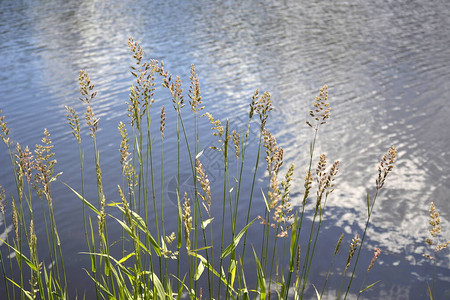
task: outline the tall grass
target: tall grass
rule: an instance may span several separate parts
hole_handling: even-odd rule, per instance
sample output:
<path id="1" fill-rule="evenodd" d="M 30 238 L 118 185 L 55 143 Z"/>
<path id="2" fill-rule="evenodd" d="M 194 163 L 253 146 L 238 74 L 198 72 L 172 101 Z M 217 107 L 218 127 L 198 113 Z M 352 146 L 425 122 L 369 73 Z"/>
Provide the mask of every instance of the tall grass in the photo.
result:
<path id="1" fill-rule="evenodd" d="M 140 45 L 130 38 L 128 44 L 134 60 L 130 70 L 134 78 L 127 107 L 129 122 L 118 124 L 122 182 L 117 183 L 117 195 L 109 200 L 104 193 L 100 152 L 96 137 L 100 125 L 92 104 L 96 97 L 95 87 L 86 71 L 80 71 L 79 81 L 82 101 L 85 106 L 84 118 L 90 133 L 93 153 L 85 154 L 81 119 L 73 107 L 67 107 L 67 120 L 78 147 L 81 190 L 77 191 L 71 187 L 75 183 L 63 183 L 83 204 L 83 220 L 86 247 L 79 252 L 90 257 L 91 266 L 86 268 L 86 273 L 92 280 L 96 293 L 85 297 L 101 299 L 158 299 L 203 298 L 248 299 L 253 298 L 306 299 L 309 288 L 314 287 L 317 299 L 322 299 L 336 260 L 345 240 L 351 238 L 339 235 L 335 249 L 330 254 L 330 266 L 323 287 L 318 290 L 309 277 L 314 266 L 316 247 L 321 237 L 321 227 L 325 214 L 327 201 L 332 194 L 339 169 L 340 161 L 329 164 L 326 154 L 316 154 L 319 131 L 329 121 L 331 109 L 327 86 L 323 87 L 314 101 L 307 124 L 312 130 L 307 169 L 299 171 L 304 175 L 303 194 L 298 206 L 294 206 L 290 193 L 295 167 L 291 164 L 285 174 L 281 174 L 284 151 L 268 129 L 269 116 L 273 106 L 270 93 L 255 91 L 251 99 L 246 127 L 242 132 L 231 131 L 229 119 L 223 122 L 204 112 L 199 80 L 195 67 L 191 66 L 190 83 L 187 94 L 190 110 L 186 108 L 186 97 L 180 77 L 172 75 L 161 60 L 144 61 L 144 53 Z M 7 299 L 69 299 L 67 275 L 53 208 L 52 186 L 60 175 L 53 173 L 56 165 L 49 131 L 45 130 L 41 145 L 36 146 L 34 153 L 18 144 L 14 147 L 5 118 L 0 116 L 1 136 L 9 154 L 16 186 L 16 194 L 10 193 L 13 234 L 6 237 L 7 253 L 1 252 L 2 271 Z M 366 198 L 367 212 L 365 229 L 351 240 L 336 299 L 347 298 L 351 291 L 359 295 L 375 284 L 363 284 L 356 289 L 351 289 L 376 201 L 388 175 L 393 169 L 397 151 L 392 146 L 380 160 L 374 196 Z M 168 134 L 176 136 L 177 158 L 176 216 L 170 215 L 170 222 L 176 222 L 176 232 L 168 232 L 163 178 L 167 161 L 165 138 Z M 211 125 L 211 133 L 217 141 L 211 150 L 219 152 L 223 174 L 221 191 L 214 191 L 202 161 L 204 151 L 199 136 L 199 120 L 206 117 Z M 85 193 L 84 155 L 91 155 L 95 164 L 97 193 L 94 197 Z M 36 238 L 34 213 L 37 208 L 35 197 L 40 199 L 46 233 L 44 239 Z M 180 169 L 189 169 L 194 183 L 194 195 L 181 192 Z M 111 246 L 117 238 L 109 234 L 109 226 L 118 226 L 122 231 L 122 250 L 120 256 L 112 256 Z M 158 115 L 161 144 L 160 150 L 155 148 L 151 132 L 153 116 Z M 260 244 L 248 245 L 249 226 L 261 226 Z M 156 103 L 154 99 L 158 84 L 169 92 L 171 103 Z M 266 187 L 258 192 L 256 183 L 262 170 L 262 157 L 265 157 Z M 265 202 L 264 214 L 252 219 L 254 199 Z M 250 130 L 258 127 L 256 151 L 249 154 Z M 39 256 L 37 243 L 46 240 L 48 257 Z M 166 121 L 166 111 L 171 104 L 177 119 Z M 5 220 L 5 192 L 0 192 L 1 210 Z M 175 122 L 175 132 L 167 132 L 167 122 Z M 247 212 L 239 220 L 238 211 L 244 204 Z M 377 249 L 366 273 L 372 268 L 379 253 Z M 249 278 L 256 274 L 255 286 L 248 286 Z M 160 159 L 160 170 L 154 168 L 154 159 Z M 251 185 L 243 186 L 244 178 L 250 178 Z M 253 166 L 252 173 L 246 174 L 246 166 Z M 308 216 L 313 221 L 307 226 L 304 221 Z M 249 190 L 244 200 L 243 189 Z M 232 163 L 235 173 L 230 175 Z"/>

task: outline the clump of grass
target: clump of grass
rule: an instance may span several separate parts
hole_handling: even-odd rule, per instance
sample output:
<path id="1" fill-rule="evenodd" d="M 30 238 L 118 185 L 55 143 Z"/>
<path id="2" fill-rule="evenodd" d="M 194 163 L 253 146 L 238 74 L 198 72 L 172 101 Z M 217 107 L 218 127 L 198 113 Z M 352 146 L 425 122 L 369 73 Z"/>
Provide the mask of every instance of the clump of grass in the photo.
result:
<path id="1" fill-rule="evenodd" d="M 81 193 L 67 186 L 83 204 L 83 215 L 86 245 L 82 252 L 90 257 L 91 266 L 86 270 L 94 285 L 97 299 L 179 299 L 184 295 L 190 298 L 263 299 L 271 297 L 301 299 L 308 297 L 307 286 L 311 285 L 310 272 L 315 266 L 315 255 L 328 200 L 334 190 L 341 161 L 330 162 L 325 153 L 316 154 L 319 130 L 329 122 L 331 109 L 327 85 L 321 88 L 306 123 L 312 130 L 307 168 L 299 173 L 305 174 L 302 195 L 297 207 L 290 191 L 296 174 L 291 163 L 283 177 L 284 151 L 270 131 L 270 115 L 273 105 L 270 93 L 256 91 L 251 98 L 246 128 L 231 131 L 230 120 L 222 121 L 214 117 L 202 100 L 199 75 L 192 64 L 186 96 L 181 77 L 172 75 L 166 68 L 163 61 L 146 61 L 142 47 L 130 37 L 128 43 L 133 59 L 131 73 L 134 80 L 127 103 L 128 121 L 118 124 L 120 139 L 118 143 L 123 180 L 118 185 L 116 197 L 107 198 L 103 189 L 102 166 L 96 137 L 101 122 L 94 112 L 95 87 L 86 71 L 80 71 L 79 78 L 81 100 L 86 108 L 84 115 L 94 148 L 95 178 L 97 195 L 86 195 L 84 188 L 84 146 L 82 121 L 73 107 L 66 107 L 68 124 L 78 146 L 80 161 Z M 41 143 L 34 152 L 17 144 L 14 148 L 4 116 L 0 116 L 0 135 L 9 152 L 18 195 L 10 197 L 14 235 L 6 239 L 9 254 L 14 253 L 17 261 L 1 259 L 8 300 L 18 293 L 21 299 L 69 299 L 66 273 L 53 207 L 52 185 L 58 178 L 50 134 L 46 129 Z M 367 213 L 364 231 L 352 237 L 337 297 L 348 297 L 378 194 L 393 169 L 397 153 L 395 147 L 391 147 L 379 163 L 374 196 L 367 196 Z M 176 136 L 177 156 L 176 217 L 169 219 L 176 224 L 176 232 L 167 233 L 166 205 L 167 195 L 163 193 L 166 158 L 165 153 L 167 135 Z M 213 190 L 206 167 L 202 164 L 203 147 L 200 142 L 199 124 L 203 116 L 210 122 L 212 135 L 218 141 L 212 148 L 220 153 L 223 185 L 220 192 Z M 263 225 L 260 250 L 253 248 L 253 256 L 246 255 L 248 230 L 257 219 L 251 219 L 254 198 L 265 203 L 264 214 L 258 217 Z M 33 201 L 36 197 L 42 199 L 49 257 L 40 256 L 37 250 L 42 237 L 36 236 Z M 111 253 L 112 238 L 107 227 L 115 225 L 122 229 L 121 241 L 130 240 L 129 244 L 122 242 L 121 256 L 115 258 Z M 342 232 L 330 257 L 330 266 L 320 294 L 316 289 L 318 299 L 322 299 L 345 236 Z M 183 193 L 180 184 L 180 169 L 190 169 L 194 185 L 194 194 Z M 153 148 L 152 117 L 159 117 L 160 150 Z M 266 165 L 267 183 L 260 193 L 254 192 L 263 161 Z M 258 129 L 257 151 L 247 153 L 252 125 Z M 432 238 L 440 234 L 439 216 L 432 205 Z M 169 94 L 169 103 L 154 98 L 158 82 Z M 248 273 L 257 273 L 255 286 L 247 286 Z M 429 239 L 428 243 L 435 247 L 435 253 L 448 246 Z M 234 160 L 236 167 L 235 180 L 230 179 L 229 166 Z M 6 196 L 0 191 L 0 209 L 4 215 Z M 377 249 L 366 272 L 371 270 L 381 252 Z M 174 108 L 176 118 L 166 120 L 167 108 Z M 160 151 L 160 170 L 154 169 L 153 160 Z M 247 204 L 246 217 L 238 216 L 238 209 Z M 241 190 L 249 189 L 248 199 L 241 199 Z M 160 200 L 156 200 L 158 176 L 160 181 Z M 176 123 L 175 132 L 165 125 L 169 121 Z M 358 295 L 374 285 L 365 286 L 365 279 Z M 119 219 L 108 212 L 113 209 L 120 213 Z M 254 167 L 251 173 L 246 173 L 248 163 Z M 302 221 L 308 216 L 312 221 L 309 225 Z M 185 98 L 189 101 L 190 110 L 185 109 Z M 154 223 L 148 220 L 152 208 Z M 187 124 L 184 120 L 193 120 L 193 124 Z M 48 259 L 53 267 L 48 268 Z"/>

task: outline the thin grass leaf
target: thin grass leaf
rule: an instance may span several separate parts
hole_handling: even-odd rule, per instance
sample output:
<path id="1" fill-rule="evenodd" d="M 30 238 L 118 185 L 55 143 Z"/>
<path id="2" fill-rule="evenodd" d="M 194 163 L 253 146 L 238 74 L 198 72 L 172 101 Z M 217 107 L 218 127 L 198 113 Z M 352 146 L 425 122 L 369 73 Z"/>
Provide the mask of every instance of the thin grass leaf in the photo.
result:
<path id="1" fill-rule="evenodd" d="M 263 269 L 254 249 L 253 249 L 255 260 L 257 265 L 257 269 L 258 287 L 258 291 L 260 295 L 260 299 L 266 299 L 267 291 L 266 283 Z"/>
<path id="2" fill-rule="evenodd" d="M 207 268 L 224 283 L 232 292 L 236 294 L 236 292 L 233 287 L 229 286 L 228 282 L 224 274 L 223 269 L 222 271 L 222 275 L 219 274 L 208 262 L 204 257 L 199 254 L 192 251 L 190 251 L 189 254 L 190 255 L 200 259 L 206 268 Z"/>
<path id="3" fill-rule="evenodd" d="M 23 289 L 23 287 L 22 287 L 11 279 L 7 277 L 6 279 L 11 282 L 11 283 L 17 287 L 26 295 L 28 299 L 33 300 L 33 298 L 30 292 Z"/>
<path id="4" fill-rule="evenodd" d="M 267 211 L 270 212 L 270 207 L 267 199 L 265 195 L 263 190 L 261 189 L 262 194 L 266 207 Z"/>
<path id="5" fill-rule="evenodd" d="M 428 292 L 430 299 L 430 300 L 434 300 L 434 299 L 430 286 L 428 282 L 427 281 L 427 286 Z"/>
<path id="6" fill-rule="evenodd" d="M 115 299 L 113 294 L 109 291 L 109 289 L 102 284 L 97 280 L 88 272 L 86 271 L 87 274 L 101 290 L 107 294 L 110 299 Z"/>
<path id="7" fill-rule="evenodd" d="M 240 290 L 242 293 L 241 294 L 244 300 L 250 300 L 249 295 L 249 291 L 247 287 L 245 276 L 243 268 L 243 265 L 242 258 L 240 258 L 239 261 L 241 268 L 242 272 L 241 277 L 242 275 L 242 280 L 243 288 L 240 289 Z"/>
<path id="8" fill-rule="evenodd" d="M 361 293 L 369 289 L 374 286 L 380 282 L 382 281 L 380 280 L 377 281 L 369 285 L 365 288 L 360 291 L 360 293 Z"/>
<path id="9" fill-rule="evenodd" d="M 315 291 L 317 299 L 320 300 L 321 300 L 321 297 L 319 293 L 314 284 L 312 284 L 313 287 Z"/>
<path id="10" fill-rule="evenodd" d="M 6 245 L 16 253 L 16 256 L 20 256 L 32 270 L 38 272 L 38 270 L 36 266 L 25 256 L 18 250 L 12 246 L 7 243 L 7 242 L 2 239 L 0 239 L 1 242 Z"/>
<path id="11" fill-rule="evenodd" d="M 210 218 L 202 222 L 202 229 L 205 229 L 208 225 L 209 224 L 213 221 L 214 218 Z"/>
<path id="12" fill-rule="evenodd" d="M 236 275 L 237 265 L 237 261 L 233 259 L 230 262 L 229 273 L 231 274 L 230 283 L 231 286 L 234 286 L 235 277 Z"/>
<path id="13" fill-rule="evenodd" d="M 296 242 L 297 240 L 297 214 L 294 219 L 294 221 L 291 228 L 292 232 L 291 230 L 290 250 L 290 255 L 289 272 L 293 272 L 294 270 L 295 260 L 297 252 Z"/>
<path id="14" fill-rule="evenodd" d="M 67 184 L 63 182 L 61 182 L 65 185 L 81 200 L 93 211 L 98 215 L 102 215 L 101 214 L 93 205 L 77 192 Z"/>
<path id="15" fill-rule="evenodd" d="M 191 249 L 190 251 L 194 252 L 198 252 L 212 248 L 212 246 L 205 246 L 207 247 L 203 247 L 195 249 Z"/>
<path id="16" fill-rule="evenodd" d="M 203 154 L 204 150 L 200 151 L 196 156 L 195 159 L 197 159 Z"/>
<path id="17" fill-rule="evenodd" d="M 108 215 L 117 221 L 127 233 L 128 235 L 134 239 L 135 237 L 135 235 L 132 230 L 127 224 L 122 221 L 111 215 Z"/>
<path id="18" fill-rule="evenodd" d="M 188 289 L 188 288 L 184 283 L 186 277 L 186 273 L 184 276 L 182 281 L 178 278 L 172 274 L 173 277 L 181 283 L 179 289 L 178 288 L 177 300 L 180 300 L 182 295 L 182 293 L 184 288 Z"/>
<path id="19" fill-rule="evenodd" d="M 135 255 L 135 253 L 133 252 L 124 257 L 120 260 L 119 261 L 118 263 L 122 264 L 124 262 L 130 258 L 131 257 Z"/>
<path id="20" fill-rule="evenodd" d="M 194 280 L 197 281 L 201 276 L 204 270 L 204 266 L 202 262 L 200 261 L 197 268 L 196 268 L 194 276 Z"/>
<path id="21" fill-rule="evenodd" d="M 182 223 L 183 225 L 182 218 L 182 212 L 180 200 L 179 196 L 178 189 L 176 190 L 177 198 L 177 207 L 178 211 L 177 218 L 178 218 L 177 223 L 177 249 L 180 249 L 182 245 L 182 239 L 183 241 L 182 234 Z"/>
<path id="22" fill-rule="evenodd" d="M 367 193 L 366 198 L 367 205 L 368 215 L 370 215 L 370 200 L 369 193 Z"/>
<path id="23" fill-rule="evenodd" d="M 93 248 L 95 244 L 95 240 L 94 233 L 92 225 L 92 221 L 90 217 L 89 216 L 89 220 L 91 232 L 91 244 Z M 94 255 L 90 255 L 91 263 L 91 269 L 92 273 L 95 273 L 96 271 L 96 262 L 95 257 Z M 94 250 L 94 248 L 90 249 L 88 250 Z"/>
<path id="24" fill-rule="evenodd" d="M 238 245 L 242 237 L 245 233 L 249 227 L 251 225 L 252 225 L 256 218 L 255 218 L 240 231 L 238 235 L 234 238 L 232 242 L 223 252 L 221 256 L 222 259 L 229 255 Z"/>
<path id="25" fill-rule="evenodd" d="M 158 298 L 162 300 L 166 299 L 165 298 L 165 291 L 163 286 L 157 275 L 153 272 L 149 271 L 144 271 L 139 274 L 140 275 L 150 275 L 149 278 L 151 278 L 151 279 L 158 294 Z M 156 295 L 153 295 L 153 299 L 154 297 Z"/>
<path id="26" fill-rule="evenodd" d="M 130 272 L 130 270 L 129 270 L 121 264 L 113 257 L 108 254 L 96 253 L 84 252 L 80 252 L 80 254 L 85 254 L 97 256 L 104 257 L 109 259 L 116 263 L 116 264 L 121 270 L 123 272 L 129 275 L 133 276 L 133 278 L 135 278 Z"/>
<path id="27" fill-rule="evenodd" d="M 136 212 L 132 211 L 131 212 L 131 213 L 137 222 L 136 225 L 145 233 L 151 244 L 154 250 L 158 256 L 161 256 L 161 251 L 160 247 L 148 229 L 147 224 L 146 226 L 145 222 Z"/>

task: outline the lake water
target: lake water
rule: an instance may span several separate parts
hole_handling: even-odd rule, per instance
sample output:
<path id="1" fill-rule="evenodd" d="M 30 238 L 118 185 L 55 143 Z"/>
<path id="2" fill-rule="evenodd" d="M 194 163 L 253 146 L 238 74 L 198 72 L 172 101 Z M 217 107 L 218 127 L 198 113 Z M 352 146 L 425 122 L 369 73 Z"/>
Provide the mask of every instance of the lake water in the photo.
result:
<path id="1" fill-rule="evenodd" d="M 0 1 L 0 108 L 6 117 L 15 141 L 32 146 L 39 142 L 44 128 L 48 128 L 55 144 L 58 171 L 64 171 L 59 179 L 78 188 L 79 178 L 77 146 L 65 121 L 65 105 L 73 106 L 81 112 L 83 108 L 78 93 L 78 76 L 80 68 L 87 70 L 99 93 L 94 108 L 100 119 L 99 139 L 106 194 L 114 198 L 117 183 L 121 183 L 118 147 L 121 140 L 116 128 L 119 121 L 127 122 L 126 103 L 133 80 L 128 70 L 132 60 L 126 44 L 130 35 L 140 42 L 148 58 L 163 60 L 172 74 L 178 74 L 187 85 L 191 63 L 195 64 L 200 80 L 204 104 L 209 112 L 223 121 L 227 116 L 238 130 L 246 119 L 250 98 L 256 89 L 271 92 L 274 107 L 268 127 L 286 151 L 283 175 L 290 163 L 296 164 L 295 201 L 299 201 L 312 133 L 305 121 L 315 96 L 324 84 L 328 84 L 332 117 L 320 132 L 317 153 L 326 153 L 330 160 L 339 159 L 342 164 L 334 192 L 329 201 L 315 268 L 311 273 L 311 283 L 320 286 L 328 269 L 330 252 L 341 232 L 346 233 L 344 241 L 348 243 L 354 234 L 362 232 L 366 215 L 365 192 L 373 193 L 379 159 L 392 144 L 399 150 L 398 162 L 378 200 L 360 264 L 369 263 L 374 247 L 381 247 L 382 255 L 370 275 L 370 281 L 383 280 L 366 295 L 367 299 L 426 299 L 426 282 L 432 280 L 433 266 L 422 254 L 429 253 L 424 239 L 428 237 L 429 204 L 432 200 L 440 211 L 444 237 L 450 240 L 450 105 L 450 14 L 447 1 L 305 1 L 59 1 Z M 55 210 L 70 273 L 71 292 L 89 290 L 90 281 L 80 266 L 88 267 L 87 261 L 79 253 L 84 242 L 80 202 L 58 181 L 54 186 Z M 445 249 L 439 257 L 437 272 L 437 299 L 450 298 L 450 255 Z M 15 188 L 5 147 L 0 147 L 0 184 L 13 194 Z M 166 157 L 175 157 L 175 136 L 166 134 Z M 167 196 L 172 192 L 170 184 L 175 172 L 174 165 L 165 165 Z M 157 120 L 162 102 L 171 109 L 170 99 L 157 99 L 153 115 Z M 207 130 L 201 137 L 202 147 L 208 147 L 214 140 Z M 220 196 L 220 182 L 213 182 L 213 193 Z M 206 168 L 219 177 L 212 161 Z M 96 190 L 93 182 L 87 189 L 88 193 Z M 261 229 L 260 225 L 252 226 L 253 233 Z M 174 112 L 169 112 L 167 118 L 174 120 Z M 4 288 L 3 279 L 0 284 L 0 294 Z"/>

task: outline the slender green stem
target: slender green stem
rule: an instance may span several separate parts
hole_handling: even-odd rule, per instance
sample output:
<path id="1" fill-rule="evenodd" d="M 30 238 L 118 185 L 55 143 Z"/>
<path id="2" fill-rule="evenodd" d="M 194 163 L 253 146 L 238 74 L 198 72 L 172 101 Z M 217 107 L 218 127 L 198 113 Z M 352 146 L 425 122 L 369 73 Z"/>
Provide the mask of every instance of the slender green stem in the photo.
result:
<path id="1" fill-rule="evenodd" d="M 347 298 L 349 291 L 351 285 L 353 280 L 356 269 L 359 259 L 361 250 L 363 246 L 370 220 L 375 203 L 379 192 L 379 189 L 377 189 L 373 198 L 373 200 L 369 210 L 368 211 L 368 215 L 365 227 L 358 250 L 358 252 L 356 256 L 355 263 L 353 267 L 352 272 L 350 279 L 344 298 L 344 300 Z"/>

